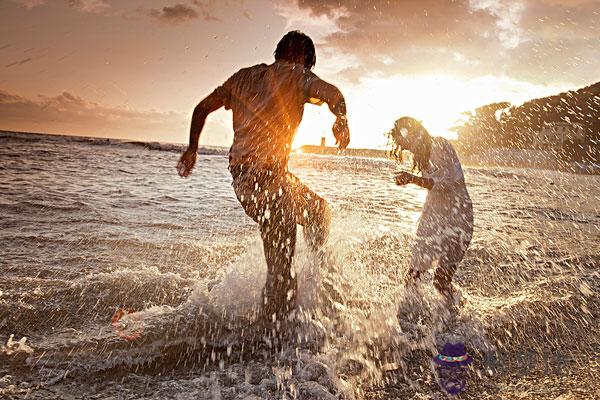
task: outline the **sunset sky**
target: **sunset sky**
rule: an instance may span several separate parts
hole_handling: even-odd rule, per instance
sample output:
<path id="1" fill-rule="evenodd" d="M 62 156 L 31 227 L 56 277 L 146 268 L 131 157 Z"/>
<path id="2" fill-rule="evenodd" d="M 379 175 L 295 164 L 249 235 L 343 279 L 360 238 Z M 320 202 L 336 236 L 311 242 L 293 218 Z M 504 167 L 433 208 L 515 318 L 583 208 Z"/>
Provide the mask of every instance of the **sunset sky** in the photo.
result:
<path id="1" fill-rule="evenodd" d="M 189 119 L 193 108 L 199 100 L 241 67 L 274 60 L 272 54 L 278 40 L 288 30 L 299 29 L 313 37 L 317 47 L 316 74 L 340 87 L 346 96 L 352 137 L 351 147 L 381 147 L 386 143 L 382 133 L 391 128 L 394 119 L 407 114 L 421 119 L 432 134 L 451 136 L 448 131 L 462 112 L 493 101 L 510 101 L 514 103 L 587 85 L 600 80 L 600 0 L 441 0 L 355 1 L 173 0 L 0 0 L 0 129 L 72 134 L 172 142 L 187 142 Z M 322 135 L 333 145 L 330 129 L 333 120 L 326 107 L 306 106 L 305 118 L 294 144 L 318 143 Z M 211 115 L 200 143 L 206 145 L 229 145 L 232 137 L 230 112 L 221 110 Z"/>

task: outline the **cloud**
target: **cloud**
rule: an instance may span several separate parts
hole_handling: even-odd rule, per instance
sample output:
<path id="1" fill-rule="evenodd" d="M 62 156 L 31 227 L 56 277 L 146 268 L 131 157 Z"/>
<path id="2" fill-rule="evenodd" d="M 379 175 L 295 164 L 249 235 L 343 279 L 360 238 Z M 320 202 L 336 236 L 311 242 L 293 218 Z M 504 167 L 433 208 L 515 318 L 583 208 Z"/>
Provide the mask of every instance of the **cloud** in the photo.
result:
<path id="1" fill-rule="evenodd" d="M 95 13 L 103 11 L 110 7 L 107 0 L 67 0 L 69 6 L 77 9 L 83 12 L 91 13 Z"/>
<path id="2" fill-rule="evenodd" d="M 181 3 L 176 4 L 172 6 L 166 6 L 161 9 L 152 9 L 145 11 L 152 18 L 161 23 L 168 25 L 176 25 L 200 18 L 206 21 L 221 21 L 213 14 L 213 9 L 215 5 L 213 1 L 205 2 L 197 0 L 192 0 L 191 2 L 192 6 Z"/>
<path id="3" fill-rule="evenodd" d="M 65 0 L 65 3 L 70 7 L 86 13 L 97 13 L 105 10 L 111 7 L 107 0 Z M 46 0 L 16 0 L 29 9 L 46 4 Z"/>
<path id="4" fill-rule="evenodd" d="M 177 4 L 173 6 L 168 6 L 164 7 L 160 10 L 153 9 L 148 12 L 149 15 L 158 21 L 162 23 L 169 24 L 179 24 L 191 20 L 197 19 L 199 15 L 195 10 L 189 6 L 182 4 Z"/>
<path id="5" fill-rule="evenodd" d="M 41 5 L 45 3 L 45 0 L 20 0 L 21 3 L 26 7 L 30 9 Z"/>
<path id="6" fill-rule="evenodd" d="M 192 0 L 192 2 L 199 10 L 202 17 L 205 21 L 220 21 L 220 19 L 215 16 L 213 12 L 213 9 L 215 5 L 213 0 L 206 3 L 198 0 Z M 245 16 L 248 18 L 247 10 L 243 10 Z M 242 6 L 243 9 L 243 3 Z"/>
<path id="7" fill-rule="evenodd" d="M 355 56 L 359 64 L 372 74 L 394 75 L 398 73 L 409 74 L 417 74 L 426 71 L 430 73 L 442 72 L 450 67 L 456 70 L 473 69 L 472 65 L 455 60 L 451 55 L 455 52 L 462 54 L 465 60 L 477 59 L 480 55 L 474 50 L 483 47 L 485 42 L 492 40 L 495 18 L 484 11 L 471 9 L 468 1 L 406 0 L 401 2 L 373 1 L 345 1 L 341 2 L 332 0 L 319 1 L 315 0 L 299 0 L 298 5 L 300 9 L 309 9 L 316 17 L 329 16 L 335 20 L 338 29 L 323 39 L 323 45 L 343 53 Z M 487 31 L 487 38 L 480 33 Z"/>
<path id="8" fill-rule="evenodd" d="M 498 38 L 502 45 L 507 48 L 516 48 L 523 40 L 523 33 L 519 25 L 520 20 L 524 9 L 524 5 L 522 1 L 508 0 L 471 0 L 470 5 L 473 10 L 483 10 L 487 12 L 491 15 L 497 18 L 495 25 L 498 29 L 497 32 Z"/>
<path id="9" fill-rule="evenodd" d="M 588 83 L 598 79 L 600 52 L 600 11 L 595 0 L 407 0 L 392 2 L 385 0 L 296 0 L 296 15 L 310 14 L 313 18 L 326 18 L 336 28 L 319 39 L 320 52 L 331 51 L 356 59 L 354 65 L 340 66 L 339 70 L 354 76 L 361 67 L 369 75 L 392 76 L 397 75 L 448 74 L 471 78 L 490 74 L 531 80 L 535 82 L 555 82 Z M 289 2 L 281 1 L 284 17 L 291 14 Z M 334 57 L 327 60 L 331 63 L 336 62 Z"/>
<path id="10" fill-rule="evenodd" d="M 23 59 L 18 61 L 12 62 L 6 65 L 6 69 L 7 68 L 18 65 L 22 65 L 27 63 L 33 60 L 32 56 L 27 58 Z"/>
<path id="11" fill-rule="evenodd" d="M 141 133 L 146 137 L 152 136 L 158 140 L 173 141 L 174 132 L 180 133 L 185 131 L 187 116 L 176 112 L 143 111 L 136 110 L 125 107 L 108 107 L 85 99 L 67 91 L 55 96 L 39 96 L 35 98 L 28 98 L 0 90 L 0 129 L 79 134 L 87 134 L 95 136 L 126 137 L 139 137 Z"/>

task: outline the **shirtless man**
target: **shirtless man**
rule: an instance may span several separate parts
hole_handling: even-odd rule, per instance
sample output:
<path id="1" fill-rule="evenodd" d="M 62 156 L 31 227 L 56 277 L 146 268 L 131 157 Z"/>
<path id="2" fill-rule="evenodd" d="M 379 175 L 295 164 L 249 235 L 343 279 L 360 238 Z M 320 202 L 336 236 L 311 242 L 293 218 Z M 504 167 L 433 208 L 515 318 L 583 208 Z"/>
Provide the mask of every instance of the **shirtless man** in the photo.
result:
<path id="1" fill-rule="evenodd" d="M 292 141 L 302 118 L 305 103 L 321 104 L 327 103 L 331 112 L 337 117 L 332 129 L 339 149 L 345 149 L 350 141 L 344 97 L 336 87 L 322 80 L 310 71 L 317 61 L 313 41 L 301 32 L 291 31 L 280 40 L 274 53 L 275 62 L 269 65 L 261 64 L 242 69 L 234 74 L 195 107 L 192 118 L 188 148 L 181 157 L 177 167 L 180 177 L 188 177 L 195 165 L 200 135 L 208 115 L 223 106 L 233 112 L 234 137 L 229 156 L 229 169 L 233 178 L 233 189 L 246 214 L 259 224 L 268 269 L 267 280 L 263 291 L 262 318 L 272 321 L 283 320 L 296 307 L 297 283 L 292 268 L 296 237 L 297 224 L 304 226 L 305 238 L 312 249 L 319 250 L 327 240 L 331 215 L 327 202 L 308 188 L 295 176 L 287 170 Z"/>

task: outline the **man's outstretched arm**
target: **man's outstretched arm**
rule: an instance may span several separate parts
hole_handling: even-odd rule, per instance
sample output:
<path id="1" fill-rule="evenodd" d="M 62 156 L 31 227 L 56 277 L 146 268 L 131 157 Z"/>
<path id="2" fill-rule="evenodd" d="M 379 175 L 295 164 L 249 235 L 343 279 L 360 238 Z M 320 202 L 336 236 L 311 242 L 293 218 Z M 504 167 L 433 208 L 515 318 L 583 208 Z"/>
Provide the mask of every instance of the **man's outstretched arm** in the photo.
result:
<path id="1" fill-rule="evenodd" d="M 338 88 L 320 79 L 311 83 L 308 90 L 308 94 L 310 98 L 318 99 L 327 103 L 330 110 L 336 117 L 336 120 L 332 128 L 336 143 L 341 150 L 345 149 L 348 145 L 350 141 L 350 135 L 347 122 L 346 111 L 346 106 L 344 97 Z"/>
<path id="2" fill-rule="evenodd" d="M 199 144 L 199 139 L 207 118 L 209 114 L 223 106 L 223 102 L 220 96 L 215 92 L 213 92 L 199 103 L 194 109 L 191 122 L 189 138 L 189 144 L 187 149 L 181 157 L 176 167 L 180 176 L 185 177 L 189 176 L 196 162 L 196 156 Z"/>

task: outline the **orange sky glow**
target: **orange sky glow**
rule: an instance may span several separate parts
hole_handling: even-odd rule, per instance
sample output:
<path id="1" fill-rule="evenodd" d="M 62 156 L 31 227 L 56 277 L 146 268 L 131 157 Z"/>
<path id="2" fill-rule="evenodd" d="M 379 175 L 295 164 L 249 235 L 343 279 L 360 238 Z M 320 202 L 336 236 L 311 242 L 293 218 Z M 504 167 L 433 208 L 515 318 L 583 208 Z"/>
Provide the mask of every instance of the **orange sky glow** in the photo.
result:
<path id="1" fill-rule="evenodd" d="M 520 102 L 600 81 L 600 0 L 446 0 L 367 1 L 165 0 L 3 0 L 0 9 L 0 129 L 186 143 L 190 113 L 198 101 L 237 70 L 248 65 L 273 61 L 272 53 L 279 38 L 288 30 L 299 29 L 312 36 L 317 46 L 316 74 L 338 86 L 346 94 L 353 147 L 381 148 L 387 143 L 383 133 L 390 129 L 395 119 L 406 114 L 421 119 L 432 134 L 453 137 L 450 130 L 463 112 L 494 101 Z M 318 144 L 322 135 L 333 145 L 330 129 L 333 120 L 326 107 L 308 105 L 294 145 Z M 229 146 L 232 136 L 230 112 L 220 110 L 210 116 L 200 144 Z"/>

